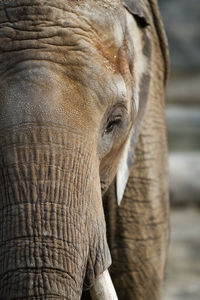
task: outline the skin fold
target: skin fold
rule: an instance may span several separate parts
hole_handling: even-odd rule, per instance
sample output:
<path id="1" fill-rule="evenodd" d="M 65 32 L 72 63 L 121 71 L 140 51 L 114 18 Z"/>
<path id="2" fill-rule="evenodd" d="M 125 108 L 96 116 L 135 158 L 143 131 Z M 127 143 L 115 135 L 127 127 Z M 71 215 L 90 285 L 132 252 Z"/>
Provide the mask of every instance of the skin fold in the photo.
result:
<path id="1" fill-rule="evenodd" d="M 94 285 L 95 281 L 111 264 L 111 255 L 113 261 L 111 272 L 119 299 L 154 299 L 160 299 L 163 277 L 168 236 L 168 222 L 166 174 L 166 140 L 164 110 L 164 86 L 165 66 L 153 15 L 144 24 L 144 17 L 137 16 L 119 1 L 25 0 L 0 1 L 0 160 L 1 167 L 0 184 L 1 190 L 0 215 L 0 299 L 79 299 L 89 297 L 87 293 L 82 295 L 82 290 L 88 290 Z M 129 164 L 130 176 L 121 206 L 117 207 L 116 192 L 116 176 L 127 142 L 131 137 L 132 152 L 136 147 L 136 156 L 134 164 Z M 132 37 L 133 25 L 137 31 L 138 41 Z M 145 57 L 146 64 L 140 65 L 141 58 Z M 145 9 L 153 9 L 148 4 Z"/>
<path id="2" fill-rule="evenodd" d="M 117 207 L 115 197 L 115 181 L 104 196 L 104 201 L 106 220 L 108 231 L 108 241 L 113 261 L 110 271 L 113 282 L 117 290 L 119 299 L 141 299 L 145 300 L 152 299 L 158 300 L 163 298 L 165 269 L 166 264 L 169 235 L 168 219 L 169 215 L 167 148 L 167 140 L 166 136 L 164 92 L 163 85 L 165 73 L 162 71 L 164 66 L 163 59 L 159 44 L 154 42 L 158 38 L 153 27 L 153 38 L 151 60 L 151 74 L 147 105 L 142 124 L 142 126 L 136 148 L 134 162 L 130 169 L 130 173 L 129 178 L 121 205 Z"/>

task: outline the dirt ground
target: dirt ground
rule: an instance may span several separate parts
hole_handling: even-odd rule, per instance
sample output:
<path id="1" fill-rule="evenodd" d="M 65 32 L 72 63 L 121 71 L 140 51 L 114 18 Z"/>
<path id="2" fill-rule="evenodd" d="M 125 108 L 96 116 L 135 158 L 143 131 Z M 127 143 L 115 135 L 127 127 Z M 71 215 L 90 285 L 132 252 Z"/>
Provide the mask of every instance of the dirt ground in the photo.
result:
<path id="1" fill-rule="evenodd" d="M 165 295 L 164 300 L 200 300 L 200 209 L 194 207 L 192 208 L 181 208 L 177 209 L 173 208 L 171 211 L 171 239 L 166 279 Z"/>

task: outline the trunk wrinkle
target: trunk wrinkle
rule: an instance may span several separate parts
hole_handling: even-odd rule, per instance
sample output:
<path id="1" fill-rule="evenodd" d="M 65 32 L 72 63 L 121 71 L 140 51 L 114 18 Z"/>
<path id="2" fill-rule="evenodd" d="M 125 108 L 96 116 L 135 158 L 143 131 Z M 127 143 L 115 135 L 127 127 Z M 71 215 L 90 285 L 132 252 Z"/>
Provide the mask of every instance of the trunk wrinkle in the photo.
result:
<path id="1" fill-rule="evenodd" d="M 100 188 L 93 178 L 97 178 L 94 166 L 94 158 L 91 152 L 92 146 L 85 138 L 77 136 L 59 128 L 40 127 L 26 124 L 23 126 L 10 128 L 2 135 L 0 131 L 0 152 L 1 156 L 0 163 L 1 170 L 0 177 L 0 193 L 1 199 L 0 208 L 0 295 L 2 299 L 15 299 L 26 298 L 32 299 L 44 295 L 48 298 L 54 295 L 61 299 L 80 299 L 83 286 L 85 286 L 84 279 L 88 288 L 92 285 L 96 277 L 104 271 L 110 264 L 110 256 L 106 240 L 105 223 L 101 201 Z M 99 188 L 99 195 L 95 190 Z"/>

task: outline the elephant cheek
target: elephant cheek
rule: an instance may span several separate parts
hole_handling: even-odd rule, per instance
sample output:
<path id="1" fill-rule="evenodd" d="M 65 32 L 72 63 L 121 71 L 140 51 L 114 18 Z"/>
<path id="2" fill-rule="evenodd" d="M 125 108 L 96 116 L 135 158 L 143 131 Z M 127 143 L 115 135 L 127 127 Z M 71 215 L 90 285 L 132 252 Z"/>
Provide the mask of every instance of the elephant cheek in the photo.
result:
<path id="1" fill-rule="evenodd" d="M 0 266 L 0 293 L 1 299 L 13 299 L 43 297 L 57 299 L 80 299 L 83 287 L 88 288 L 92 285 L 96 277 L 110 266 L 110 254 L 107 246 L 104 217 L 100 199 L 96 195 L 94 179 L 94 159 L 91 153 L 91 145 L 88 145 L 83 137 L 59 128 L 53 127 L 26 125 L 20 125 L 9 129 L 0 134 L 1 157 L 0 161 L 1 165 L 0 184 L 1 189 L 0 214 L 0 241 L 1 245 Z"/>

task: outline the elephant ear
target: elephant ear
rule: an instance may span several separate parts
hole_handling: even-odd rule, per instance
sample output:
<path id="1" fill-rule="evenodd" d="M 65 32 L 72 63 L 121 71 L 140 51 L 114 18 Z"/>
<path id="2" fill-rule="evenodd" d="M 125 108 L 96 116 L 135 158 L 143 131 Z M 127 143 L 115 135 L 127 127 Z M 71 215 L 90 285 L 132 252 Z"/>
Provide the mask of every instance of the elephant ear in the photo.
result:
<path id="1" fill-rule="evenodd" d="M 145 10 L 143 0 L 137 1 L 139 0 L 122 0 L 122 2 L 124 6 L 135 18 L 138 23 L 143 27 L 144 27 L 150 24 L 150 21 L 148 19 L 148 15 Z"/>
<path id="2" fill-rule="evenodd" d="M 127 27 L 129 37 L 132 41 L 134 49 L 134 70 L 133 104 L 134 108 L 137 112 L 136 122 L 131 130 L 123 152 L 116 176 L 116 190 L 118 206 L 121 203 L 129 176 L 129 170 L 134 160 L 134 152 L 140 131 L 143 118 L 147 104 L 151 70 L 151 52 L 153 42 L 148 32 L 148 26 L 153 23 L 156 28 L 160 43 L 161 50 L 165 67 L 165 84 L 167 79 L 169 62 L 168 57 L 168 46 L 167 41 L 161 20 L 157 5 L 156 5 L 154 0 L 148 0 L 148 5 L 145 5 L 144 0 L 123 0 L 123 4 L 126 9 Z M 151 20 L 149 15 L 153 15 Z"/>
<path id="3" fill-rule="evenodd" d="M 133 76 L 134 76 L 133 97 L 132 102 L 133 107 L 137 114 L 136 120 L 130 132 L 124 148 L 122 156 L 119 164 L 118 169 L 116 176 L 116 190 L 118 206 L 121 203 L 129 176 L 129 170 L 134 160 L 134 152 L 140 130 L 141 124 L 145 110 L 148 94 L 148 89 L 150 78 L 149 71 L 150 67 L 149 66 L 151 51 L 146 54 L 143 47 L 147 47 L 146 43 L 150 43 L 147 36 L 144 38 L 146 34 L 145 27 L 149 24 L 144 16 L 144 14 L 137 4 L 135 7 L 134 14 L 133 13 L 133 5 L 126 11 L 127 27 L 129 39 L 130 39 L 134 49 L 133 66 L 134 71 Z"/>

